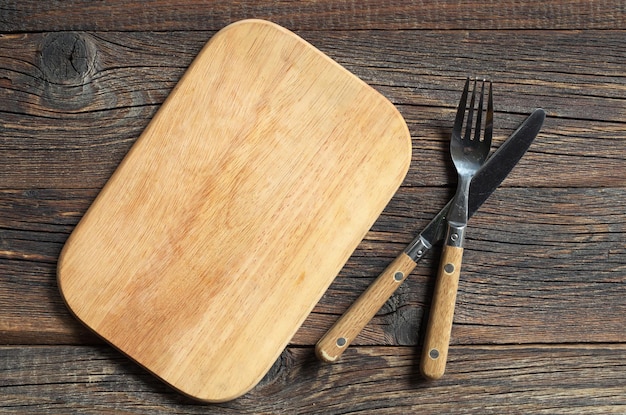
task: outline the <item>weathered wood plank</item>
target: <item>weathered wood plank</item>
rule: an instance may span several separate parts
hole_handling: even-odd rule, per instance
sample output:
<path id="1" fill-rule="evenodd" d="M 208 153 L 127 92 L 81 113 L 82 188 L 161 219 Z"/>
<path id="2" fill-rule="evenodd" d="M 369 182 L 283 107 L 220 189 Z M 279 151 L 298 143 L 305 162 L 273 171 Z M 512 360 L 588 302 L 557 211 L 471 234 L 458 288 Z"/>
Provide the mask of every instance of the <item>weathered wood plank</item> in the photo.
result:
<path id="1" fill-rule="evenodd" d="M 360 413 L 403 414 L 417 412 L 421 414 L 497 414 L 508 413 L 531 414 L 599 414 L 622 413 L 626 407 L 626 365 L 626 347 L 622 345 L 580 346 L 547 346 L 451 347 L 446 377 L 434 383 L 425 383 L 416 372 L 420 353 L 412 347 L 350 349 L 337 364 L 323 364 L 316 361 L 311 348 L 288 348 L 257 387 L 239 399 L 219 405 L 201 405 L 180 396 L 124 357 L 105 347 L 0 347 L 0 413 L 61 414 L 69 411 L 84 414 L 161 414 L 182 413 L 245 414 L 249 413 L 296 414 L 353 414 Z"/>
<path id="2" fill-rule="evenodd" d="M 496 89 L 500 112 L 527 112 L 531 98 L 540 100 L 553 116 L 623 122 L 623 97 L 624 31 L 510 31 L 394 31 L 390 32 L 368 31 L 298 32 L 302 37 L 367 81 L 385 92 L 397 104 L 450 108 L 458 99 L 459 84 L 466 75 L 489 76 L 505 88 Z M 127 110 L 132 107 L 160 104 L 205 43 L 212 37 L 214 31 L 190 32 L 73 32 L 6 35 L 0 38 L 0 77 L 7 100 L 1 102 L 3 110 L 47 118 L 55 118 L 114 109 Z M 617 112 L 607 113 L 598 110 L 617 105 Z M 575 100 L 579 105 L 563 102 L 566 97 Z"/>
<path id="3" fill-rule="evenodd" d="M 626 215 L 619 201 L 626 199 L 626 188 L 600 188 L 578 189 L 504 187 L 497 190 L 471 221 L 452 340 L 454 344 L 473 344 L 591 342 L 626 342 L 623 320 L 626 309 L 626 247 L 622 236 L 626 230 Z M 69 315 L 57 290 L 55 274 L 56 259 L 65 240 L 95 196 L 96 190 L 40 190 L 36 191 L 2 191 L 0 200 L 0 342 L 13 344 L 90 343 L 96 340 Z M 334 321 L 437 212 L 453 190 L 442 188 L 404 187 L 398 192 L 293 340 L 293 344 L 308 345 L 315 343 Z M 418 344 L 429 305 L 439 251 L 437 247 L 420 262 L 414 273 L 401 287 L 354 344 Z"/>
<path id="4" fill-rule="evenodd" d="M 105 3 L 77 0 L 54 3 L 31 0 L 3 1 L 0 7 L 0 31 L 85 30 L 215 30 L 233 21 L 248 18 L 265 18 L 294 29 L 320 30 L 377 29 L 397 30 L 402 29 L 564 29 L 600 28 L 604 29 L 625 28 L 626 20 L 623 4 L 618 1 L 586 0 L 539 2 L 521 2 L 509 0 L 488 3 L 472 0 L 460 2 L 452 0 L 413 1 L 391 0 L 384 2 L 373 0 L 322 0 L 314 1 L 266 2 L 258 0 L 241 2 L 199 1 L 155 1 L 148 3 L 136 0 L 109 1 Z"/>
<path id="5" fill-rule="evenodd" d="M 626 63 L 622 31 L 568 32 L 488 32 L 305 32 L 304 37 L 381 91 L 398 106 L 408 123 L 414 140 L 414 161 L 405 184 L 413 186 L 442 186 L 454 181 L 454 172 L 446 154 L 447 142 L 462 79 L 468 73 L 489 74 L 496 83 L 496 145 L 502 141 L 533 108 L 543 106 L 549 115 L 544 128 L 510 185 L 576 187 L 622 186 L 626 143 L 622 132 L 626 115 L 623 68 Z M 0 38 L 0 144 L 7 155 L 0 168 L 4 189 L 59 188 L 100 188 L 137 138 L 205 41 L 211 37 L 212 32 L 140 33 L 101 32 L 16 35 Z M 547 44 L 554 49 L 551 54 L 541 51 Z M 572 174 L 572 166 L 586 174 Z"/>
<path id="6" fill-rule="evenodd" d="M 626 94 L 624 84 L 626 11 L 622 1 L 485 2 L 472 0 L 392 1 L 365 0 L 272 2 L 162 1 L 146 2 L 134 0 L 44 2 L 0 1 L 0 214 L 0 371 L 0 413 L 361 413 L 602 414 L 626 412 L 625 366 L 626 258 L 624 200 Z M 67 311 L 56 288 L 55 265 L 61 246 L 88 206 L 198 52 L 215 31 L 236 20 L 250 17 L 268 18 L 296 32 L 386 95 L 406 117 L 414 140 L 414 160 L 404 185 L 263 382 L 242 399 L 221 405 L 201 406 L 180 396 L 90 334 Z M 550 114 L 542 132 L 518 167 L 472 220 L 447 373 L 441 382 L 426 384 L 417 375 L 423 324 L 427 315 L 439 251 L 435 247 L 335 366 L 316 362 L 311 346 L 453 194 L 454 174 L 445 152 L 460 87 L 466 74 L 491 77 L 495 81 L 497 146 L 534 107 L 543 106 Z"/>

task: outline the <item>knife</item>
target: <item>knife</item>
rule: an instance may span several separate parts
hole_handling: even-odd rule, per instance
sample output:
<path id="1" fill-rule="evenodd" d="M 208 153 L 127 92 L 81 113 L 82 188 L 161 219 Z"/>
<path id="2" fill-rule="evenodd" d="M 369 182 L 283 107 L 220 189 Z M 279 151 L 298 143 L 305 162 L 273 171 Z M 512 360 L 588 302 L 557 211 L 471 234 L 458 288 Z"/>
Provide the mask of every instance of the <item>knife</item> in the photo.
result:
<path id="1" fill-rule="evenodd" d="M 426 227 L 381 274 L 335 323 L 316 344 L 316 355 L 321 361 L 332 362 L 337 360 L 350 344 L 412 271 L 417 263 L 432 246 L 443 238 L 446 228 L 446 215 L 452 203 L 452 199 L 431 221 Z M 468 217 L 472 216 L 483 203 L 500 184 L 525 153 L 543 125 L 546 114 L 544 110 L 540 108 L 534 111 L 504 143 L 494 152 L 476 174 L 471 182 L 468 206 Z"/>

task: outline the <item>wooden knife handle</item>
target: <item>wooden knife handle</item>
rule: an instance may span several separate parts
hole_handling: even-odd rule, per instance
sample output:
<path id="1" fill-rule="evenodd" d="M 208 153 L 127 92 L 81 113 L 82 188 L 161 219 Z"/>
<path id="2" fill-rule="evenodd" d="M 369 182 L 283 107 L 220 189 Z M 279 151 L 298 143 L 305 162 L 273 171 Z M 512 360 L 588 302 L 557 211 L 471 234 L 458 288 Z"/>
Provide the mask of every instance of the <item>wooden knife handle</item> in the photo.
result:
<path id="1" fill-rule="evenodd" d="M 434 293 L 431 306 L 430 313 L 421 360 L 421 372 L 425 378 L 432 380 L 442 377 L 445 371 L 454 313 L 463 253 L 463 248 L 444 245 Z"/>
<path id="2" fill-rule="evenodd" d="M 321 361 L 334 362 L 341 356 L 348 346 L 407 277 L 415 267 L 416 263 L 407 254 L 403 253 L 398 256 L 336 322 L 316 344 L 316 354 Z"/>

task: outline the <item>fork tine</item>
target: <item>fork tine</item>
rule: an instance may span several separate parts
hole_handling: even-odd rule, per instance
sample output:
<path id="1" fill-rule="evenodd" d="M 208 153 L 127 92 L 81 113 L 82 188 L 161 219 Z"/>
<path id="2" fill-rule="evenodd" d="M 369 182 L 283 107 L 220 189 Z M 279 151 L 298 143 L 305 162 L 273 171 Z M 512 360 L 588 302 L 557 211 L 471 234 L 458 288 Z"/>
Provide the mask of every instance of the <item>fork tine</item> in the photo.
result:
<path id="1" fill-rule="evenodd" d="M 484 99 L 484 97 L 485 81 L 483 80 L 481 88 L 479 103 L 477 110 L 477 114 L 476 125 L 474 135 L 474 139 L 477 143 L 478 142 L 480 141 L 480 137 L 482 118 Z"/>
<path id="2" fill-rule="evenodd" d="M 460 137 L 461 135 L 462 126 L 466 107 L 468 92 L 469 88 L 470 78 L 468 77 L 465 84 L 460 101 L 458 105 L 457 112 L 452 132 L 454 136 Z"/>
<path id="3" fill-rule="evenodd" d="M 489 81 L 489 92 L 487 108 L 486 121 L 484 135 L 484 142 L 490 146 L 492 138 L 493 130 L 493 117 L 494 115 L 492 91 L 492 83 L 493 82 Z"/>
<path id="4" fill-rule="evenodd" d="M 472 94 L 468 111 L 468 117 L 466 123 L 466 129 L 465 133 L 464 140 L 470 140 L 473 121 L 473 115 L 475 103 L 476 89 L 476 83 L 478 82 L 474 78 L 474 82 Z"/>

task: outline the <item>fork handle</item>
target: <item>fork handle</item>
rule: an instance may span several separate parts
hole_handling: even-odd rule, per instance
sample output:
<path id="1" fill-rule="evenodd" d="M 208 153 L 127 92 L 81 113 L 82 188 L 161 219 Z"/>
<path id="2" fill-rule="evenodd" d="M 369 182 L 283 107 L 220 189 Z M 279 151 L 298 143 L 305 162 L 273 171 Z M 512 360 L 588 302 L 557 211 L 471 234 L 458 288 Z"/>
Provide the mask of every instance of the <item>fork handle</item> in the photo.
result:
<path id="1" fill-rule="evenodd" d="M 430 315 L 426 331 L 424 345 L 421 360 L 421 372 L 426 379 L 434 380 L 444 376 L 452 328 L 455 305 L 463 254 L 463 248 L 444 244 L 442 251 L 442 255 L 430 311 Z"/>

